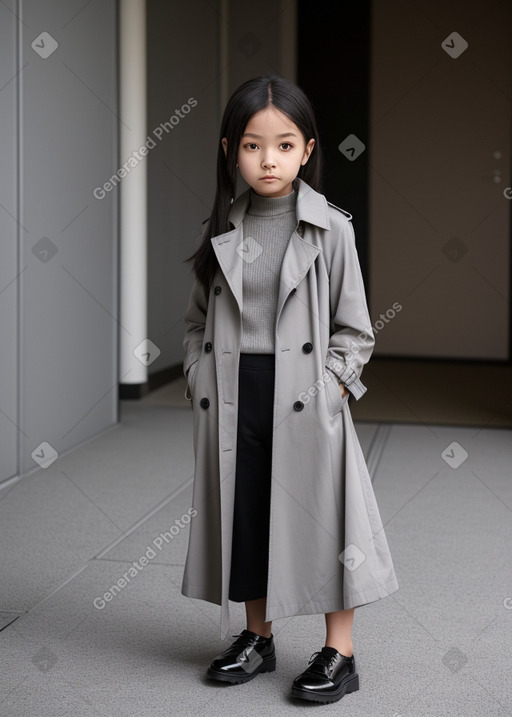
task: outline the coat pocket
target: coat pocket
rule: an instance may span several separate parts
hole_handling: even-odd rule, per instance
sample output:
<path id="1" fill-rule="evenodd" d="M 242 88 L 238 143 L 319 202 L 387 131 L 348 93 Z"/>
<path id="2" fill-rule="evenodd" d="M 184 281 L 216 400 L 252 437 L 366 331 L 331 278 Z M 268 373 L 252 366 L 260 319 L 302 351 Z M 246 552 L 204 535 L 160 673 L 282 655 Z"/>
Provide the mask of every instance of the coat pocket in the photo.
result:
<path id="1" fill-rule="evenodd" d="M 348 400 L 350 394 L 348 391 L 343 397 L 341 387 L 333 373 L 332 378 L 326 382 L 326 401 L 328 409 L 330 415 L 333 416 L 340 412 Z M 331 375 L 331 371 L 327 372 Z"/>
<path id="2" fill-rule="evenodd" d="M 188 400 L 192 400 L 194 392 L 194 382 L 196 374 L 200 360 L 199 358 L 191 364 L 188 371 L 187 376 L 187 387 L 188 391 L 191 395 L 187 397 L 187 391 L 185 392 L 185 396 Z"/>

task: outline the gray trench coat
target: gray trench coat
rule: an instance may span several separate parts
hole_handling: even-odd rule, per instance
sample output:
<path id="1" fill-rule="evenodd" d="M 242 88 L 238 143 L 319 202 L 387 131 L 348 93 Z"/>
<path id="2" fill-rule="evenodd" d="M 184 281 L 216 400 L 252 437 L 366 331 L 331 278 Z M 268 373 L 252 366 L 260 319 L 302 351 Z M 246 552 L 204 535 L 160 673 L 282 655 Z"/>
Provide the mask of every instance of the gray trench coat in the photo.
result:
<path id="1" fill-rule="evenodd" d="M 297 225 L 287 245 L 281 269 L 275 328 L 275 379 L 267 599 L 265 621 L 300 614 L 316 614 L 360 606 L 385 597 L 399 589 L 373 489 L 348 405 L 348 394 L 343 398 L 338 377 L 357 401 L 366 390 L 359 377 L 375 346 L 350 217 L 303 181 L 298 178 Z M 243 218 L 251 195 L 248 189 L 233 202 L 229 215 L 232 230 L 210 238 L 219 264 L 207 301 L 202 287 L 195 278 L 185 316 L 184 358 L 183 369 L 192 402 L 195 469 L 193 492 L 194 516 L 189 524 L 189 540 L 181 594 L 221 605 L 221 640 L 230 631 L 229 590 L 237 436 L 239 347 L 241 339 Z"/>

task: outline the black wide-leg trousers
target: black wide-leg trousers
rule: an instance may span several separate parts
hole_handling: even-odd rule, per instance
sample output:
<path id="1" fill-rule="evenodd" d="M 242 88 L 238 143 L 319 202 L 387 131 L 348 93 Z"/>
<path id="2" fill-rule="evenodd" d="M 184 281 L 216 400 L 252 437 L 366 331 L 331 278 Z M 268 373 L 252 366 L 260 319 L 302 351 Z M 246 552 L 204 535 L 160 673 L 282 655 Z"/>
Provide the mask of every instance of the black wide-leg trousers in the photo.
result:
<path id="1" fill-rule="evenodd" d="M 275 354 L 240 353 L 239 376 L 235 491 L 229 600 L 239 602 L 265 597 L 267 593 L 271 474 Z"/>

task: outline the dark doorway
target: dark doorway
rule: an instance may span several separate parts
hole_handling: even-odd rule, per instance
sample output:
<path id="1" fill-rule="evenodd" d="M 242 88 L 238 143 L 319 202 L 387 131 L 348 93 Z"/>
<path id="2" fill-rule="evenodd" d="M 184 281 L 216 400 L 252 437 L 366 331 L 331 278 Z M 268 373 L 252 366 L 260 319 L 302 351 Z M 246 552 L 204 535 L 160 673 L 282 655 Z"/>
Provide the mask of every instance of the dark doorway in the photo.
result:
<path id="1" fill-rule="evenodd" d="M 360 262 L 367 293 L 369 289 L 368 274 L 368 163 L 371 1 L 365 0 L 356 3 L 334 2 L 326 0 L 298 0 L 298 57 L 297 82 L 310 98 L 316 113 L 321 143 L 325 158 L 324 193 L 329 201 L 352 214 Z M 355 135 L 366 147 L 356 158 L 352 158 L 357 151 L 345 154 L 337 148 L 349 135 Z"/>

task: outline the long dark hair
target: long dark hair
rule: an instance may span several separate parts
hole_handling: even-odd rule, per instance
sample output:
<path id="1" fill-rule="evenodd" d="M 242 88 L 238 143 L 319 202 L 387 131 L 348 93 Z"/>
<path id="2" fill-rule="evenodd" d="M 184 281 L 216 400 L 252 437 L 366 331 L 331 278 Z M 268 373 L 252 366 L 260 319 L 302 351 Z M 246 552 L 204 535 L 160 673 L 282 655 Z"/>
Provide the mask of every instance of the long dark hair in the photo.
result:
<path id="1" fill-rule="evenodd" d="M 306 144 L 311 138 L 315 138 L 315 144 L 306 164 L 301 166 L 297 175 L 316 191 L 322 192 L 323 161 L 313 108 L 304 91 L 294 83 L 276 74 L 270 72 L 245 82 L 234 91 L 225 108 L 221 125 L 217 161 L 217 186 L 213 208 L 204 230 L 202 242 L 196 251 L 185 262 L 194 261 L 193 270 L 197 278 L 203 286 L 207 298 L 218 264 L 211 242 L 211 237 L 229 231 L 228 213 L 236 195 L 237 172 L 236 165 L 240 141 L 247 125 L 253 115 L 269 106 L 273 106 L 288 116 L 297 126 L 303 134 Z M 225 153 L 221 141 L 223 137 L 227 137 L 227 157 Z"/>

